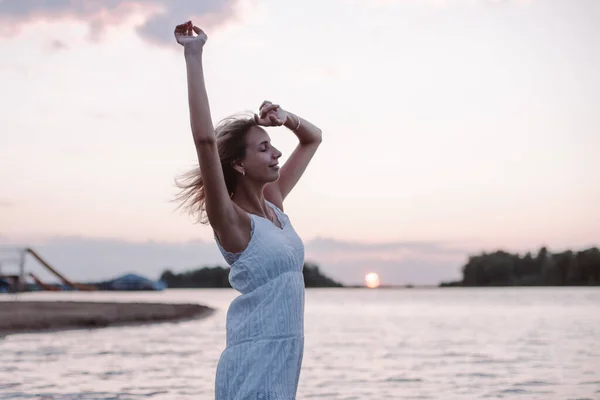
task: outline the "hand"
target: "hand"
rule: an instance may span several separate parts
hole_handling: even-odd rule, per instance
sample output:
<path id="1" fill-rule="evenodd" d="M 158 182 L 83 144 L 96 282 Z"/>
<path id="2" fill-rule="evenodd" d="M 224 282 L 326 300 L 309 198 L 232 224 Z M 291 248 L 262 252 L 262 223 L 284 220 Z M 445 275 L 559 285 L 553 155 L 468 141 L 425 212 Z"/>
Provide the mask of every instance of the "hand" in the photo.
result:
<path id="1" fill-rule="evenodd" d="M 288 116 L 287 112 L 281 108 L 278 104 L 273 104 L 268 101 L 264 101 L 261 106 L 259 111 L 259 115 L 255 114 L 254 116 L 255 120 L 258 125 L 267 127 L 270 126 L 280 126 L 284 125 L 287 120 Z"/>
<path id="2" fill-rule="evenodd" d="M 206 34 L 198 27 L 193 25 L 191 21 L 176 26 L 174 33 L 176 41 L 180 44 L 185 47 L 191 46 L 196 47 L 200 50 L 204 45 L 208 38 Z M 195 32 L 196 36 L 193 36 Z"/>

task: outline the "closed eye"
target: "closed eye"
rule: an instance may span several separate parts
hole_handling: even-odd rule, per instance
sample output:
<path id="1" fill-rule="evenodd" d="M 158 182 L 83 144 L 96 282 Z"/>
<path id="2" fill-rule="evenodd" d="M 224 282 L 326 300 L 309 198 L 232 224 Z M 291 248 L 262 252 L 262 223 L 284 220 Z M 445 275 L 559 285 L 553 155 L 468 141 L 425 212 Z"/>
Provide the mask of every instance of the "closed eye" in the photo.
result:
<path id="1" fill-rule="evenodd" d="M 259 151 L 263 152 L 267 151 L 267 150 L 269 143 L 268 141 L 264 141 L 259 144 Z"/>

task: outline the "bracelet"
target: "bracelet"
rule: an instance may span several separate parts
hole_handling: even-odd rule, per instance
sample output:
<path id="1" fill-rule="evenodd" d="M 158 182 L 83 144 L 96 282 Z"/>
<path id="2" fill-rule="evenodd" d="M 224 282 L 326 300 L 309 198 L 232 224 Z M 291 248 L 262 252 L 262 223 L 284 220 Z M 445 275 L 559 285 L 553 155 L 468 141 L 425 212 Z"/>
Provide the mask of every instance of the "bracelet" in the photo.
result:
<path id="1" fill-rule="evenodd" d="M 296 132 L 300 127 L 300 119 L 297 115 L 296 117 L 298 121 L 297 127 L 291 131 Z"/>

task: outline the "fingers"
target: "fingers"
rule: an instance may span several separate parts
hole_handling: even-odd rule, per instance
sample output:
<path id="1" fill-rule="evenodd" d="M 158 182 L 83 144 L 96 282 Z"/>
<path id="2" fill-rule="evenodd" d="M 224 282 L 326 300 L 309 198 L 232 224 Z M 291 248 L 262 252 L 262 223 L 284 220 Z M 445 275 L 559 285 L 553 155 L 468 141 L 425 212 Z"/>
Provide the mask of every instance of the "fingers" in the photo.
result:
<path id="1" fill-rule="evenodd" d="M 203 30 L 198 27 L 193 25 L 192 21 L 191 20 L 182 24 L 176 25 L 174 33 L 177 35 L 182 35 L 193 36 L 194 31 L 197 35 L 204 34 L 205 34 Z"/>
<path id="2" fill-rule="evenodd" d="M 283 122 L 277 118 L 274 114 L 270 114 L 268 117 L 271 122 L 275 125 L 282 125 Z"/>
<path id="3" fill-rule="evenodd" d="M 270 124 L 268 119 L 259 117 L 259 115 L 255 114 L 254 115 L 254 120 L 258 126 L 269 126 Z"/>
<path id="4" fill-rule="evenodd" d="M 185 23 L 177 25 L 175 29 L 175 33 L 185 33 L 187 30 L 189 25 L 191 25 L 191 21 L 188 21 Z"/>
<path id="5" fill-rule="evenodd" d="M 266 100 L 260 105 L 259 109 L 261 109 L 268 106 L 273 105 L 273 103 L 267 100 Z"/>
<path id="6" fill-rule="evenodd" d="M 196 26 L 193 26 L 193 31 L 198 35 L 203 34 L 207 35 L 206 34 L 203 30 Z"/>
<path id="7" fill-rule="evenodd" d="M 254 114 L 254 119 L 257 125 L 262 126 L 268 127 L 271 126 L 279 126 L 283 125 L 283 121 L 279 119 L 273 114 L 268 115 L 264 118 L 260 118 L 258 115 Z"/>
<path id="8" fill-rule="evenodd" d="M 274 104 L 269 101 L 264 100 L 261 105 L 258 114 L 254 114 L 254 119 L 257 124 L 263 126 L 278 126 L 283 125 L 283 120 L 278 117 L 277 112 L 280 108 L 280 104 Z"/>
<path id="9" fill-rule="evenodd" d="M 261 106 L 260 112 L 260 116 L 263 117 L 269 113 L 269 112 L 277 110 L 280 106 L 277 104 L 270 104 L 269 102 L 269 104 L 262 107 Z"/>

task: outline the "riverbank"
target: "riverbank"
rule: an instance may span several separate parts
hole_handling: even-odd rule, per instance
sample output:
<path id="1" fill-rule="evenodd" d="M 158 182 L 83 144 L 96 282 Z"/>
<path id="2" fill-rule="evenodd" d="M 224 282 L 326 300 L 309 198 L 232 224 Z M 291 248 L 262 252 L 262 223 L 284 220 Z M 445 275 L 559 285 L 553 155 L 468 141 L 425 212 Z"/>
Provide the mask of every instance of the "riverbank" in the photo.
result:
<path id="1" fill-rule="evenodd" d="M 205 317 L 211 314 L 214 310 L 209 307 L 197 304 L 136 303 L 104 302 L 50 301 L 1 301 L 0 306 L 0 336 L 17 333 L 56 330 L 98 328 L 102 327 L 161 322 L 176 321 Z"/>

